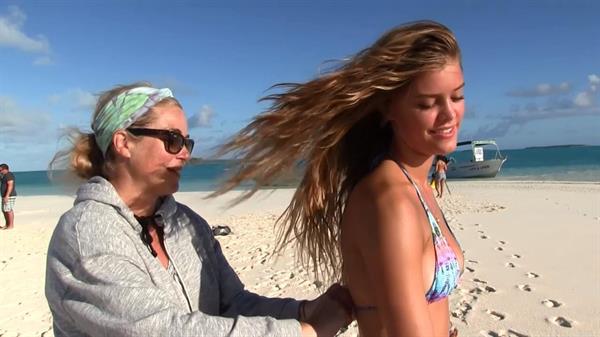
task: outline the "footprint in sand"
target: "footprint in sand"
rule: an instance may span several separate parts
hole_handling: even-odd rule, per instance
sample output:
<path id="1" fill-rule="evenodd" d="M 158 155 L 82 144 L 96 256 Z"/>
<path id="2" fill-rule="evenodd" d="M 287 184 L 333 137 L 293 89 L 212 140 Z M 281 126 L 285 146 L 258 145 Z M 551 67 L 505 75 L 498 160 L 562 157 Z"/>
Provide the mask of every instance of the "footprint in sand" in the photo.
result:
<path id="1" fill-rule="evenodd" d="M 477 279 L 479 278 L 475 278 L 471 281 L 478 283 L 487 284 L 487 282 L 483 280 Z"/>
<path id="2" fill-rule="evenodd" d="M 496 289 L 490 286 L 485 286 L 484 289 L 486 292 L 491 293 L 495 293 L 496 291 Z"/>
<path id="3" fill-rule="evenodd" d="M 494 319 L 498 321 L 504 320 L 506 316 L 503 314 L 499 312 L 492 310 L 487 309 L 486 312 L 488 314 Z"/>
<path id="4" fill-rule="evenodd" d="M 532 291 L 532 289 L 529 285 L 525 284 L 524 285 L 520 285 L 516 286 L 519 287 L 517 288 L 523 291 L 530 292 Z"/>
<path id="5" fill-rule="evenodd" d="M 559 316 L 560 317 L 555 317 L 547 320 L 549 321 L 549 322 L 556 325 L 567 328 L 572 328 L 574 323 L 573 321 Z"/>
<path id="6" fill-rule="evenodd" d="M 473 295 L 471 294 L 479 295 L 485 292 L 488 293 L 492 293 L 496 292 L 496 289 L 490 286 L 486 286 L 482 288 L 480 287 L 476 287 L 470 290 L 469 293 L 469 294 Z"/>
<path id="7" fill-rule="evenodd" d="M 468 272 L 472 273 L 476 270 L 474 269 L 469 267 L 465 267 L 465 268 Z"/>
<path id="8" fill-rule="evenodd" d="M 468 259 L 467 262 L 469 263 L 478 264 L 478 261 L 474 260 L 472 260 Z"/>
<path id="9" fill-rule="evenodd" d="M 555 300 L 547 299 L 546 299 L 541 302 L 541 303 L 547 307 L 552 308 L 556 308 L 562 306 L 562 303 Z"/>
<path id="10" fill-rule="evenodd" d="M 480 238 L 483 239 L 487 239 L 490 238 L 486 235 L 481 235 Z"/>
<path id="11" fill-rule="evenodd" d="M 451 315 L 455 318 L 459 319 L 463 322 L 466 323 L 466 318 L 469 313 L 472 309 L 472 306 L 468 303 L 463 300 L 459 305 L 459 307 L 451 312 Z"/>
<path id="12" fill-rule="evenodd" d="M 529 272 L 526 274 L 528 278 L 538 278 L 539 276 L 540 275 L 532 272 Z"/>
<path id="13" fill-rule="evenodd" d="M 515 331 L 511 329 L 508 329 L 508 331 L 504 330 L 500 330 L 499 332 L 491 331 L 480 331 L 481 336 L 492 337 L 529 337 L 529 335 L 523 334 Z"/>
<path id="14" fill-rule="evenodd" d="M 505 249 L 502 247 L 496 247 L 495 250 L 499 251 L 503 251 Z"/>
<path id="15" fill-rule="evenodd" d="M 506 242 L 502 240 L 498 241 L 498 243 L 502 245 L 506 244 Z"/>
<path id="16" fill-rule="evenodd" d="M 514 268 L 517 266 L 511 262 L 509 262 L 505 264 L 506 267 L 510 268 Z"/>
<path id="17" fill-rule="evenodd" d="M 514 254 L 510 257 L 514 258 L 519 259 L 521 258 L 521 255 L 517 254 Z"/>

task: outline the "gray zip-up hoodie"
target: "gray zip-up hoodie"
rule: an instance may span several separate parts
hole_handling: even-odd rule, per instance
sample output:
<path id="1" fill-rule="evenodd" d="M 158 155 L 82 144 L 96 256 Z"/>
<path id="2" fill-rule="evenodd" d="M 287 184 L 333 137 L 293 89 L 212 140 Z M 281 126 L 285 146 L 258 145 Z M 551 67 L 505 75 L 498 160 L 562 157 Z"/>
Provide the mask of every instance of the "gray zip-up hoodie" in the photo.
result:
<path id="1" fill-rule="evenodd" d="M 141 239 L 142 228 L 109 182 L 101 177 L 93 177 L 78 190 L 74 206 L 61 217 L 51 239 L 48 251 L 45 292 L 53 315 L 55 336 L 211 336 L 301 336 L 300 324 L 296 319 L 298 315 L 298 301 L 291 299 L 267 298 L 248 292 L 226 260 L 206 221 L 186 206 L 176 202 L 172 196 L 165 197 L 157 213 L 157 223 L 164 225 L 164 244 L 170 259 L 170 272 L 155 258 Z"/>

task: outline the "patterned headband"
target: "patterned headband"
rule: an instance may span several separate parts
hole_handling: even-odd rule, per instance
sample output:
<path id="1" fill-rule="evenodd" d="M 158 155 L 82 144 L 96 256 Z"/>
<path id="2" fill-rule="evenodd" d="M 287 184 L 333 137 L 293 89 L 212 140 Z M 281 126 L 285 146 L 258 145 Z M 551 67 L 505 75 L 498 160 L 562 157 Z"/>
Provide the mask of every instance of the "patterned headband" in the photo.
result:
<path id="1" fill-rule="evenodd" d="M 158 89 L 147 87 L 137 87 L 126 91 L 118 95 L 107 103 L 100 111 L 97 115 L 92 124 L 92 129 L 96 138 L 96 142 L 100 148 L 103 154 L 105 154 L 111 142 L 113 134 L 120 129 L 125 129 L 129 127 L 150 109 L 164 99 L 169 97 L 173 97 L 171 90 L 167 88 Z"/>

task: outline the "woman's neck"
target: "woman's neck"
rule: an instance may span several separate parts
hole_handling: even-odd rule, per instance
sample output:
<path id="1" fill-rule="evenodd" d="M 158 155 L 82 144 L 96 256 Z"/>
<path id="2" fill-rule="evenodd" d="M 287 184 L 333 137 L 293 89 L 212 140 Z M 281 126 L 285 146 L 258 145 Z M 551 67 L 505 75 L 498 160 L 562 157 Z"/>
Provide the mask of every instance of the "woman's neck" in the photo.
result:
<path id="1" fill-rule="evenodd" d="M 430 156 L 413 153 L 405 153 L 409 151 L 401 151 L 396 147 L 392 147 L 390 154 L 391 158 L 404 168 L 416 183 L 422 186 L 428 185 L 428 177 L 433 161 L 433 155 Z"/>
<path id="2" fill-rule="evenodd" d="M 114 187 L 121 198 L 124 202 L 135 215 L 141 217 L 153 215 L 157 207 L 157 204 L 159 197 L 145 191 L 134 184 L 129 177 L 111 177 L 109 180 Z"/>

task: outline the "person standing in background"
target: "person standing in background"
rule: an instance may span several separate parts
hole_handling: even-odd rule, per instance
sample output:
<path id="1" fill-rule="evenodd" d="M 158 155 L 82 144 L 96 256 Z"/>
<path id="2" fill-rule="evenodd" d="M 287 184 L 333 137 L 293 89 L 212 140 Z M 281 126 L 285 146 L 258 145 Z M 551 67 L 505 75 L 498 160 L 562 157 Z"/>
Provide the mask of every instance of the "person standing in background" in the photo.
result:
<path id="1" fill-rule="evenodd" d="M 0 164 L 0 172 L 1 176 L 0 181 L 0 194 L 2 198 L 2 210 L 5 220 L 5 227 L 2 229 L 12 229 L 14 226 L 14 214 L 13 210 L 17 194 L 16 190 L 15 181 L 14 175 L 9 170 L 9 166 L 6 163 Z"/>
<path id="2" fill-rule="evenodd" d="M 435 186 L 437 194 L 435 197 L 442 198 L 444 190 L 444 184 L 446 184 L 446 177 L 447 165 L 448 159 L 443 155 L 436 156 L 435 173 Z"/>

